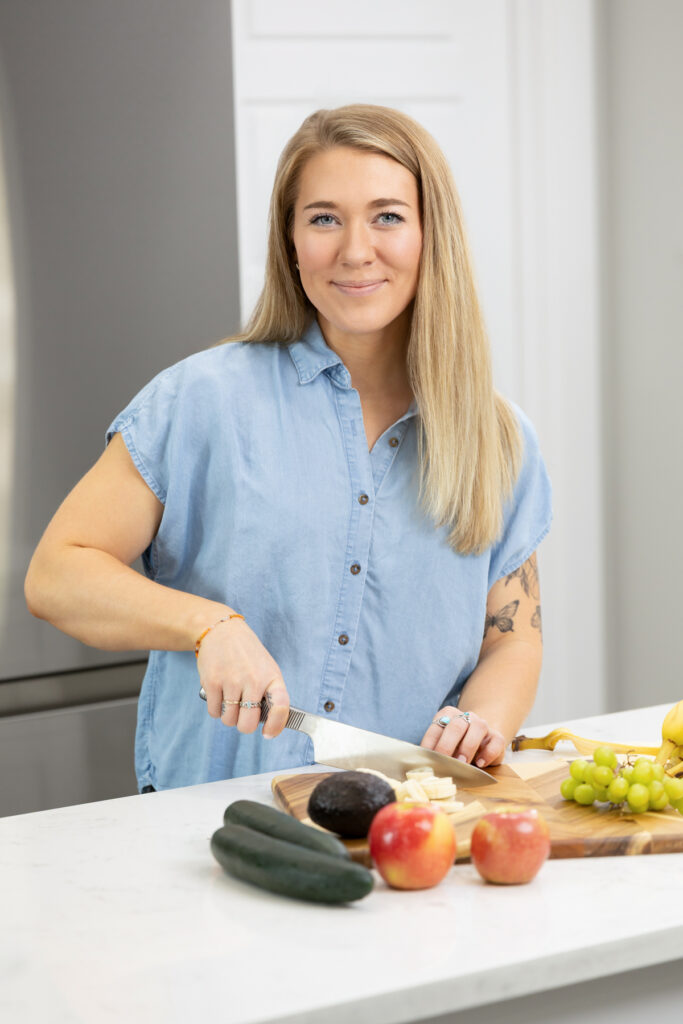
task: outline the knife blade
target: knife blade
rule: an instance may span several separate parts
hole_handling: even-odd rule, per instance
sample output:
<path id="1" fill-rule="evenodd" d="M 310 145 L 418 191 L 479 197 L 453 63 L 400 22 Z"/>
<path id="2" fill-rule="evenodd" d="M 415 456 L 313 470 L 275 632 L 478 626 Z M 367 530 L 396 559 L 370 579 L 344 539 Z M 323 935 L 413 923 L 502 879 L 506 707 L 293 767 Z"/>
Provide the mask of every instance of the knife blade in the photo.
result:
<path id="1" fill-rule="evenodd" d="M 474 788 L 496 782 L 489 774 L 473 765 L 411 743 L 348 725 L 291 706 L 285 727 L 308 734 L 313 743 L 315 763 L 350 770 L 361 768 L 373 768 L 393 778 L 403 779 L 406 771 L 413 768 L 429 768 L 437 775 L 450 777 L 465 788 Z M 260 722 L 266 722 L 270 708 L 266 703 L 261 709 Z M 206 695 L 202 687 L 199 695 L 206 701 Z"/>

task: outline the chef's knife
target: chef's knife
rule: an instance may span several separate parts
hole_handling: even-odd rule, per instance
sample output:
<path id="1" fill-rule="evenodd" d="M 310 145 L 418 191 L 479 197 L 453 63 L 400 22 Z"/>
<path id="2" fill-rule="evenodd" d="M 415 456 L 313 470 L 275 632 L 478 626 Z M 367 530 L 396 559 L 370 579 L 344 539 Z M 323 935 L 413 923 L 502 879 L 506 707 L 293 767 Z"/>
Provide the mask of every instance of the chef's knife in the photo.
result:
<path id="1" fill-rule="evenodd" d="M 427 767 L 437 775 L 451 777 L 464 787 L 471 788 L 494 783 L 494 779 L 483 770 L 449 756 L 410 743 L 322 717 L 291 706 L 285 727 L 308 734 L 313 743 L 315 763 L 345 769 L 371 768 L 382 772 L 390 777 L 402 779 L 408 769 Z M 265 703 L 261 710 L 260 721 L 265 723 L 270 709 Z M 206 700 L 203 687 L 199 695 Z"/>

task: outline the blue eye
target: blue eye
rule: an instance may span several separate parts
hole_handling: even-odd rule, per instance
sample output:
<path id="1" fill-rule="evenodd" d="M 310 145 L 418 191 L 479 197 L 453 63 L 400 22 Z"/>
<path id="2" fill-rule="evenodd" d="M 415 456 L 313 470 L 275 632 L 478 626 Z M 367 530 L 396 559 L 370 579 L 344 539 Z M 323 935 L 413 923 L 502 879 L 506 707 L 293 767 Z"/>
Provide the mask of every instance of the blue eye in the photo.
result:
<path id="1" fill-rule="evenodd" d="M 394 224 L 399 223 L 404 221 L 404 218 L 400 214 L 393 212 L 386 211 L 378 215 L 378 219 L 383 218 L 394 218 L 387 221 L 387 220 L 382 221 L 382 223 L 387 224 Z"/>
<path id="2" fill-rule="evenodd" d="M 321 226 L 327 226 L 335 221 L 331 214 L 319 214 L 312 217 L 309 222 L 311 224 L 315 224 Z"/>

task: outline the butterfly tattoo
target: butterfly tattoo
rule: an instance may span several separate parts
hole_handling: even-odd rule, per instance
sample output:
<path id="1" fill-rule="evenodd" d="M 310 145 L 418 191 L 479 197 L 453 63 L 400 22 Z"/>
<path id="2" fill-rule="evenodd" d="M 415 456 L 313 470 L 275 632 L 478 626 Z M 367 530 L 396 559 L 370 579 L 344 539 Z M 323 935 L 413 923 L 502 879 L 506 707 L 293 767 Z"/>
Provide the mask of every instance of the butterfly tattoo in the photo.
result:
<path id="1" fill-rule="evenodd" d="M 506 577 L 505 582 L 505 587 L 515 578 L 519 579 L 522 588 L 526 596 L 534 598 L 538 600 L 540 596 L 539 585 L 539 577 L 536 559 L 532 555 L 528 560 Z"/>
<path id="2" fill-rule="evenodd" d="M 534 613 L 531 619 L 531 626 L 538 629 L 542 637 L 542 625 L 541 608 L 538 604 Z"/>
<path id="3" fill-rule="evenodd" d="M 490 628 L 497 628 L 502 633 L 513 632 L 513 619 L 519 607 L 519 600 L 514 600 L 492 615 L 487 614 L 485 620 L 484 637 L 486 636 Z"/>

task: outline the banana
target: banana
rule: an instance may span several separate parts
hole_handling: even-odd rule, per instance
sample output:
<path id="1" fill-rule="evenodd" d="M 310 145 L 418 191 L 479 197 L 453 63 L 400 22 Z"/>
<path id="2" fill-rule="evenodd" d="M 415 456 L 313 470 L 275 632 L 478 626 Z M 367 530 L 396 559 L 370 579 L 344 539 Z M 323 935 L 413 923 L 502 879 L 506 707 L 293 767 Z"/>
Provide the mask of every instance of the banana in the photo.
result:
<path id="1" fill-rule="evenodd" d="M 413 779 L 409 779 L 399 787 L 396 793 L 396 799 L 400 802 L 409 801 L 415 803 L 429 803 L 429 798 L 423 788 L 417 780 Z"/>
<path id="2" fill-rule="evenodd" d="M 661 748 L 613 743 L 603 739 L 599 740 L 591 740 L 580 737 L 564 729 L 558 728 L 543 737 L 537 738 L 518 735 L 512 740 L 511 747 L 513 751 L 528 749 L 554 750 L 557 743 L 564 740 L 572 742 L 579 754 L 592 754 L 597 747 L 608 746 L 617 753 L 635 753 L 651 755 L 656 755 Z"/>
<path id="3" fill-rule="evenodd" d="M 656 763 L 665 764 L 672 759 L 676 764 L 683 756 L 683 699 L 669 710 L 662 724 L 662 743 L 656 755 Z"/>
<path id="4" fill-rule="evenodd" d="M 454 799 L 456 792 L 456 786 L 452 779 L 445 777 L 436 777 L 429 779 L 424 778 L 420 780 L 420 785 L 429 799 Z"/>

